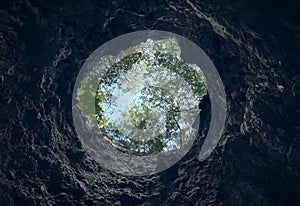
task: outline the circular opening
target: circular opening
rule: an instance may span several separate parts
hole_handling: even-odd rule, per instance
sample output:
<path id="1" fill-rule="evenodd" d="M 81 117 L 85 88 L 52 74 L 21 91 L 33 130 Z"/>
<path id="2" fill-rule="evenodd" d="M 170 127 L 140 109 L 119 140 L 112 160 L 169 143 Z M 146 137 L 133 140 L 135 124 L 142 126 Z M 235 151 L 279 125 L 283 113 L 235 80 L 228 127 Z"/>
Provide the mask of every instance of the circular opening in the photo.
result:
<path id="1" fill-rule="evenodd" d="M 192 126 L 195 122 L 200 111 L 198 106 L 203 96 L 207 94 L 207 89 L 204 75 L 198 66 L 194 64 L 187 64 L 181 59 L 180 54 L 181 50 L 175 38 L 168 38 L 170 39 L 158 40 L 148 39 L 144 42 L 120 52 L 116 57 L 104 56 L 93 69 L 89 77 L 84 79 L 78 90 L 78 100 L 83 99 L 89 91 L 88 86 L 91 78 L 98 78 L 98 83 L 95 95 L 95 114 L 88 118 L 96 118 L 98 127 L 103 135 L 103 138 L 116 148 L 124 152 L 129 151 L 139 154 L 154 154 L 183 148 L 189 142 L 194 140 L 198 128 Z M 110 62 L 109 66 L 106 62 Z"/>
<path id="2" fill-rule="evenodd" d="M 107 42 L 93 52 L 85 62 L 77 76 L 73 92 L 72 107 L 73 120 L 76 131 L 83 147 L 91 157 L 105 168 L 126 175 L 150 175 L 164 170 L 170 167 L 180 160 L 191 148 L 196 137 L 199 126 L 200 113 L 199 104 L 208 92 L 211 105 L 211 118 L 207 135 L 199 153 L 198 160 L 203 161 L 212 153 L 220 138 L 224 127 L 226 115 L 226 98 L 223 84 L 213 63 L 200 47 L 184 37 L 168 32 L 153 30 L 146 30 L 129 33 L 113 39 Z"/>

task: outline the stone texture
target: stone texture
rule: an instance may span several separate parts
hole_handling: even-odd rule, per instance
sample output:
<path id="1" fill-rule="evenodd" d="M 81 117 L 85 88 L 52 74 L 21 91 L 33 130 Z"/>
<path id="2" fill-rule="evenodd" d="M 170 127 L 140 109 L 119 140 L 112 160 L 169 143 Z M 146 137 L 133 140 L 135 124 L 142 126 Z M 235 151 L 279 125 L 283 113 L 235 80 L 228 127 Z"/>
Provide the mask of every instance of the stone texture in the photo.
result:
<path id="1" fill-rule="evenodd" d="M 0 205 L 182 205 L 300 205 L 299 167 L 300 163 L 299 152 L 300 148 L 299 73 L 299 34 L 299 3 L 295 1 L 219 1 L 180 0 L 154 1 L 123 0 L 117 1 L 13 1 L 1 1 L 0 12 L 0 115 Z M 121 34 L 142 29 L 153 29 L 170 31 L 186 37 L 198 44 L 211 58 L 218 70 L 226 88 L 229 112 L 225 131 L 220 143 L 209 159 L 200 163 L 196 158 L 199 145 L 195 145 L 191 151 L 179 162 L 171 168 L 156 175 L 145 177 L 128 177 L 112 173 L 103 169 L 84 152 L 77 137 L 72 124 L 71 101 L 73 87 L 77 73 L 87 57 L 103 43 Z M 208 125 L 208 121 L 203 120 L 199 139 L 201 144 Z"/>

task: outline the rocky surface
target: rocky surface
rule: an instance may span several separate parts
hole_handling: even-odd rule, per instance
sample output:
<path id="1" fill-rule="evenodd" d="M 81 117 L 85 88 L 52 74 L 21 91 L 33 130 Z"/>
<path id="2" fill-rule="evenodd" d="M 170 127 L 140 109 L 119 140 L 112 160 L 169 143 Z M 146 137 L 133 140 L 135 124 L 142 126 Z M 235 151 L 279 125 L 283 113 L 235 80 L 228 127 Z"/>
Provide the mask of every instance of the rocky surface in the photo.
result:
<path id="1" fill-rule="evenodd" d="M 0 205 L 173 205 L 300 205 L 300 160 L 299 156 L 300 144 L 299 78 L 300 44 L 299 5 L 298 1 L 233 1 L 155 0 L 78 1 L 1 1 L 0 6 L 0 102 L 1 120 L 0 129 Z M 199 45 L 211 58 L 218 70 L 226 88 L 228 107 L 228 115 L 225 132 L 218 146 L 208 160 L 200 162 L 196 159 L 198 148 L 197 144 L 182 160 L 169 169 L 156 175 L 144 177 L 134 177 L 122 176 L 103 169 L 85 153 L 76 135 L 72 121 L 71 105 L 72 91 L 76 76 L 86 58 L 103 43 L 124 33 L 145 29 L 153 29 L 170 31 L 188 38 Z M 207 129 L 208 121 L 204 119 L 200 137 L 200 143 Z"/>

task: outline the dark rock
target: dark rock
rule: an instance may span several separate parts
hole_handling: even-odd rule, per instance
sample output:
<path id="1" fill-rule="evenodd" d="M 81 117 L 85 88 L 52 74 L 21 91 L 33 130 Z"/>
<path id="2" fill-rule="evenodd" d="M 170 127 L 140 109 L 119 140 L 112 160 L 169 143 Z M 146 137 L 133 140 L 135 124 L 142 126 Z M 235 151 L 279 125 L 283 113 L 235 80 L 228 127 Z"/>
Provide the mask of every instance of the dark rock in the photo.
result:
<path id="1" fill-rule="evenodd" d="M 0 205 L 184 205 L 300 205 L 300 186 L 299 182 L 300 162 L 299 152 L 300 148 L 299 72 L 300 62 L 299 2 L 295 0 L 289 1 L 228 1 L 187 1 L 179 0 L 157 1 L 152 0 L 142 1 L 33 1 L 3 0 L 0 7 L 0 116 Z M 167 170 L 155 175 L 144 177 L 131 177 L 119 175 L 102 168 L 83 151 L 74 129 L 71 108 L 72 91 L 77 74 L 86 58 L 103 43 L 125 33 L 148 28 L 173 32 L 188 38 L 197 44 L 209 55 L 219 72 L 224 84 L 227 95 L 228 113 L 225 131 L 216 149 L 207 160 L 200 162 L 196 159 L 198 152 L 209 126 L 209 104 L 201 105 L 203 111 L 198 139 L 189 153 L 179 162 Z"/>

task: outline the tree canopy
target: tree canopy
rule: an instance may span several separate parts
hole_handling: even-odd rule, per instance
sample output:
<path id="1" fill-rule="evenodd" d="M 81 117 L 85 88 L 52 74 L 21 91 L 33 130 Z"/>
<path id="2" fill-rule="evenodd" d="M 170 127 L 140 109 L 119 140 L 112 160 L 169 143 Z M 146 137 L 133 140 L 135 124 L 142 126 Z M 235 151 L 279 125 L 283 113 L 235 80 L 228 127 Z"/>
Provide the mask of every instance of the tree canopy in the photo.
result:
<path id="1" fill-rule="evenodd" d="M 97 78 L 96 91 L 92 90 L 87 77 L 82 83 L 77 93 L 79 100 L 91 95 L 94 96 L 94 102 L 95 112 L 92 116 L 90 112 L 87 115 L 89 119 L 95 117 L 101 132 L 115 144 L 132 151 L 147 154 L 181 148 L 185 144 L 194 139 L 196 129 L 191 126 L 199 113 L 198 105 L 203 97 L 207 92 L 205 79 L 201 70 L 195 65 L 185 63 L 180 57 L 180 48 L 174 39 L 156 41 L 150 40 L 126 51 L 122 52 L 121 58 L 118 57 L 105 68 L 105 64 L 101 64 L 96 67 L 89 78 Z M 100 78 L 96 75 L 100 67 L 105 69 Z M 90 106 L 84 105 L 81 109 L 88 111 Z M 85 102 L 89 105 L 91 101 Z"/>

